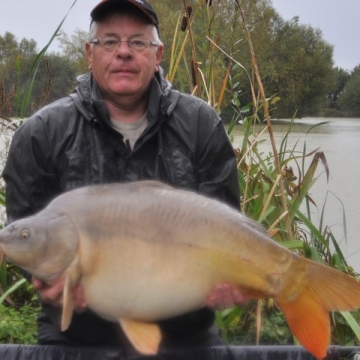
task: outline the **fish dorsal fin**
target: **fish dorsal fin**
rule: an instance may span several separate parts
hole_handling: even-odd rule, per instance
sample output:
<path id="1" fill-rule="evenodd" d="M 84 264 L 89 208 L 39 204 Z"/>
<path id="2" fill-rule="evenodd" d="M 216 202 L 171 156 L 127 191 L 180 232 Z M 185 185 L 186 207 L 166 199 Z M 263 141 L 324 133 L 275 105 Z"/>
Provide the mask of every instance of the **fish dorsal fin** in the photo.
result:
<path id="1" fill-rule="evenodd" d="M 153 323 L 143 322 L 133 320 L 125 319 L 120 319 L 119 321 L 122 328 L 127 337 L 132 344 L 139 353 L 146 355 L 153 355 L 157 354 L 160 342 L 162 337 L 159 325 Z"/>
<path id="2" fill-rule="evenodd" d="M 61 331 L 67 330 L 71 322 L 74 309 L 74 303 L 73 290 L 75 286 L 79 283 L 80 277 L 80 273 L 77 268 L 77 258 L 74 263 L 73 268 L 66 273 L 64 282 L 63 297 L 63 304 L 61 324 Z"/>

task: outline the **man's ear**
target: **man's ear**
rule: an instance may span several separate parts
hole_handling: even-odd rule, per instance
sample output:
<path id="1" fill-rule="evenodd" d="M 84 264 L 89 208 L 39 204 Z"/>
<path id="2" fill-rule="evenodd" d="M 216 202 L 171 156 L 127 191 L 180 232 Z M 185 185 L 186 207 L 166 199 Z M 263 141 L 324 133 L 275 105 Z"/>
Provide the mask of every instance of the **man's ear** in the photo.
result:
<path id="1" fill-rule="evenodd" d="M 156 65 L 155 70 L 158 71 L 159 71 L 159 67 L 162 60 L 163 52 L 163 45 L 159 45 L 157 46 L 156 59 Z"/>
<path id="2" fill-rule="evenodd" d="M 87 41 L 85 44 L 85 51 L 88 62 L 88 66 L 91 71 L 92 67 L 92 48 L 91 44 Z"/>

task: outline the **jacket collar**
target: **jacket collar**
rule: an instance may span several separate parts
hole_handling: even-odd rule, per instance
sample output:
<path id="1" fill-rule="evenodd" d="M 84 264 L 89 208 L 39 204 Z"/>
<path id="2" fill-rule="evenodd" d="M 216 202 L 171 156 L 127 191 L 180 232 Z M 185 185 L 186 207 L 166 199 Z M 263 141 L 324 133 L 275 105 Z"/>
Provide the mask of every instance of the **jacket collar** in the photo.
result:
<path id="1" fill-rule="evenodd" d="M 77 108 L 88 121 L 94 121 L 101 123 L 109 123 L 110 119 L 109 114 L 106 108 L 99 88 L 93 78 L 92 73 L 80 75 L 77 79 L 79 84 L 71 95 Z M 147 110 L 148 114 L 149 124 L 155 123 L 157 119 L 165 117 L 160 115 L 160 113 L 169 115 L 169 109 L 173 109 L 175 104 L 172 103 L 177 101 L 177 97 L 174 97 L 171 101 L 169 97 L 172 91 L 172 86 L 168 81 L 164 79 L 162 69 L 156 73 L 150 85 L 150 93 Z"/>

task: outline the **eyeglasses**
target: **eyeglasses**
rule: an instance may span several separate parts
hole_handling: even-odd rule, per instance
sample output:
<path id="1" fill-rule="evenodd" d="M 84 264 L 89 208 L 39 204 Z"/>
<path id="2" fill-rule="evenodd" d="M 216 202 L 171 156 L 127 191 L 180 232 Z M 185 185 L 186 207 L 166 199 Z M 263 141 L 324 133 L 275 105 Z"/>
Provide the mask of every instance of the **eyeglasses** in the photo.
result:
<path id="1" fill-rule="evenodd" d="M 136 38 L 129 40 L 121 40 L 115 37 L 104 37 L 102 38 L 95 38 L 90 41 L 90 43 L 99 45 L 105 49 L 105 50 L 110 52 L 115 50 L 116 48 L 120 46 L 122 42 L 126 42 L 131 50 L 139 52 L 141 52 L 148 48 L 152 46 L 156 47 L 158 44 L 150 40 L 144 39 L 140 39 Z"/>

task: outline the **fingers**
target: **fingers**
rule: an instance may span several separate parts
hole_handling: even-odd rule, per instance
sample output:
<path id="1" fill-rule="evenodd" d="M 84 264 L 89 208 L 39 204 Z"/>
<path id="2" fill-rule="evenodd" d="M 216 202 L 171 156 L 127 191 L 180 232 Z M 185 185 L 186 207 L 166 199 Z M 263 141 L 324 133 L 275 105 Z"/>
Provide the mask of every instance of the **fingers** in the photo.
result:
<path id="1" fill-rule="evenodd" d="M 227 284 L 217 284 L 213 289 L 208 299 L 208 304 L 211 307 L 219 309 L 223 309 L 228 308 L 234 306 L 234 302 L 232 298 L 232 291 L 231 287 Z"/>
<path id="2" fill-rule="evenodd" d="M 63 291 L 64 283 L 62 279 L 59 279 L 56 281 L 51 285 L 46 284 L 46 283 L 41 280 L 34 277 L 33 276 L 32 283 L 40 298 L 44 303 L 46 303 L 50 304 L 54 306 L 60 306 L 62 302 L 62 295 Z"/>
<path id="3" fill-rule="evenodd" d="M 84 312 L 88 306 L 85 300 L 84 290 L 82 286 L 76 286 L 73 292 L 75 306 L 74 304 L 74 310 L 75 312 L 80 313 Z"/>
<path id="4" fill-rule="evenodd" d="M 38 292 L 40 299 L 44 302 L 56 307 L 62 305 L 62 298 L 64 285 L 64 281 L 61 279 L 56 280 L 52 285 L 48 285 L 41 280 L 34 277 L 33 276 L 32 283 L 34 287 Z M 84 311 L 88 306 L 85 300 L 84 290 L 82 286 L 75 286 L 73 290 L 74 306 L 74 311 L 80 313 Z"/>
<path id="5" fill-rule="evenodd" d="M 223 284 L 219 284 L 214 287 L 209 295 L 207 299 L 207 306 L 214 309 L 220 310 L 233 307 L 234 305 L 238 305 L 242 306 L 246 304 L 247 302 L 246 296 L 240 291 L 234 287 L 229 284 L 225 283 Z"/>
<path id="6" fill-rule="evenodd" d="M 232 292 L 233 299 L 235 304 L 241 306 L 245 306 L 247 304 L 248 300 L 244 293 L 237 289 L 233 288 L 233 294 Z"/>
<path id="7" fill-rule="evenodd" d="M 34 277 L 32 279 L 32 284 L 35 290 L 37 290 L 37 291 L 42 289 L 45 285 L 45 283 L 41 280 Z"/>

